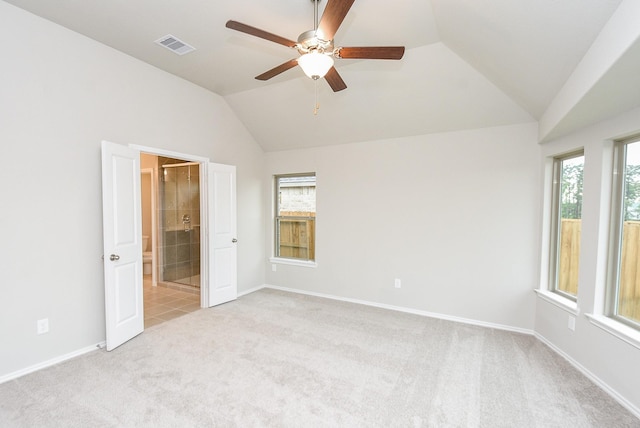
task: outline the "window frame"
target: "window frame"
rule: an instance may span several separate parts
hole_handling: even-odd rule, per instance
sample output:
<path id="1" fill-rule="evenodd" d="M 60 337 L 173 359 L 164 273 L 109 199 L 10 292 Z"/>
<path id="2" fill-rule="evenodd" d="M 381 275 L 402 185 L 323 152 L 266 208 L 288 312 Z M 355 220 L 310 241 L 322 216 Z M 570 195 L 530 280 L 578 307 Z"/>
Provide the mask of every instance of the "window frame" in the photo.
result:
<path id="1" fill-rule="evenodd" d="M 280 255 L 280 247 L 279 220 L 283 219 L 293 219 L 308 220 L 312 217 L 306 216 L 279 216 L 280 201 L 279 194 L 281 178 L 300 177 L 310 177 L 312 176 L 316 178 L 316 189 L 317 187 L 317 174 L 314 172 L 305 172 L 301 173 L 273 174 L 273 228 L 272 247 L 273 255 L 270 259 L 271 263 L 285 264 L 312 267 L 317 267 L 316 261 L 317 257 L 316 250 L 316 238 L 313 239 L 313 259 L 307 258 L 286 257 Z M 315 236 L 316 221 L 317 217 L 313 217 L 314 221 L 314 234 Z M 316 216 L 317 214 L 317 195 L 316 197 Z"/>
<path id="2" fill-rule="evenodd" d="M 609 270 L 606 287 L 605 295 L 604 316 L 625 326 L 640 332 L 640 321 L 635 321 L 620 315 L 618 311 L 618 299 L 620 291 L 620 283 L 622 263 L 623 233 L 625 210 L 624 201 L 627 166 L 627 147 L 631 144 L 636 143 L 640 144 L 640 134 L 621 140 L 614 141 L 612 177 L 609 252 L 608 270 Z"/>
<path id="3" fill-rule="evenodd" d="M 577 304 L 577 292 L 575 296 L 558 288 L 560 263 L 561 227 L 562 215 L 561 211 L 562 205 L 562 182 L 563 162 L 567 160 L 585 156 L 583 148 L 560 155 L 554 156 L 553 159 L 551 182 L 551 220 L 549 250 L 548 291 L 561 298 L 570 301 L 573 305 Z"/>

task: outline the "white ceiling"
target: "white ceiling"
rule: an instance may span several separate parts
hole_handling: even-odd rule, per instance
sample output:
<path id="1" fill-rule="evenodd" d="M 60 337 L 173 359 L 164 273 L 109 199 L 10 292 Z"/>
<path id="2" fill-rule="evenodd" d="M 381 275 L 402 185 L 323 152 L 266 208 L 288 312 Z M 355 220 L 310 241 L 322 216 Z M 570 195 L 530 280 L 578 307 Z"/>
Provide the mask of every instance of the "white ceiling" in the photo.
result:
<path id="1" fill-rule="evenodd" d="M 336 67 L 349 88 L 334 94 L 323 80 L 318 82 L 319 113 L 313 114 L 316 85 L 296 67 L 264 83 L 253 77 L 299 55 L 295 50 L 225 28 L 225 21 L 232 19 L 295 40 L 300 33 L 313 28 L 313 3 L 309 0 L 277 0 L 269 1 L 229 0 L 131 1 L 121 0 L 5 0 L 11 3 L 222 95 L 262 147 L 267 151 L 364 141 L 455 130 L 515 124 L 540 120 L 608 23 L 623 0 L 356 0 L 336 35 L 336 46 L 404 45 L 408 48 L 402 61 L 360 60 L 336 60 Z M 640 104 L 640 45 L 636 38 L 631 48 L 607 65 L 611 73 L 596 79 L 575 104 L 575 108 L 563 112 L 546 134 L 555 136 Z M 198 50 L 180 57 L 153 42 L 170 33 L 193 46 Z M 623 106 L 615 102 L 617 94 L 624 97 Z M 627 83 L 636 85 L 630 95 Z M 326 0 L 320 2 L 321 14 Z"/>

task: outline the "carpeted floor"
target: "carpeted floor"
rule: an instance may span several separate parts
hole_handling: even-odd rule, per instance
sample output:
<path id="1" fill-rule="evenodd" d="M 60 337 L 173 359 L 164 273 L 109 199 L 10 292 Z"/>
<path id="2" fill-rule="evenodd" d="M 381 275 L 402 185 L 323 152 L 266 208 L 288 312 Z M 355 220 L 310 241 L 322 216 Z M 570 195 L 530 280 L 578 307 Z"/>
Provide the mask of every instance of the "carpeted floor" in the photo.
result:
<path id="1" fill-rule="evenodd" d="M 471 427 L 640 427 L 637 419 L 545 345 L 530 336 L 423 317 L 376 308 L 272 290 L 261 290 L 219 307 L 201 310 L 150 328 L 141 335 L 110 353 L 100 350 L 0 385 L 0 427 Z"/>

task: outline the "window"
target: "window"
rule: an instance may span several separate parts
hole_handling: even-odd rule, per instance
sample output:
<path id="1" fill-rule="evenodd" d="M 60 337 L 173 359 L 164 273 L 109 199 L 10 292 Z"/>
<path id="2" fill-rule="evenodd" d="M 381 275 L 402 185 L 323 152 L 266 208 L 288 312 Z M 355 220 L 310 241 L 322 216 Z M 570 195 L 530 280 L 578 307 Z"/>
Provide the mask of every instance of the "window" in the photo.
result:
<path id="1" fill-rule="evenodd" d="M 552 228 L 550 271 L 550 290 L 571 300 L 576 301 L 578 289 L 578 273 L 580 250 L 584 155 L 582 151 L 554 159 L 553 175 Z"/>
<path id="2" fill-rule="evenodd" d="M 275 257 L 305 261 L 315 261 L 315 231 L 316 209 L 316 177 L 314 172 L 301 174 L 279 175 L 275 176 Z"/>
<path id="3" fill-rule="evenodd" d="M 614 179 L 612 224 L 613 228 L 613 247 L 611 252 L 612 256 L 613 275 L 608 288 L 608 315 L 621 322 L 640 329 L 640 137 L 616 143 L 615 155 L 616 163 Z"/>

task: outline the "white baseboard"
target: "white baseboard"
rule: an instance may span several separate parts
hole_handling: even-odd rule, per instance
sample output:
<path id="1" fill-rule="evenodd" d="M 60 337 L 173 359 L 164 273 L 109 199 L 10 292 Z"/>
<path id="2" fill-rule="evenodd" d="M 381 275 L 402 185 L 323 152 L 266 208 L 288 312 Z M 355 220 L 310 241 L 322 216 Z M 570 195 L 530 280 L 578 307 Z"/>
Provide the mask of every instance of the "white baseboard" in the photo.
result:
<path id="1" fill-rule="evenodd" d="M 620 404 L 637 417 L 640 418 L 640 409 L 635 406 L 593 373 L 587 369 L 574 359 L 537 332 L 535 332 L 534 336 L 562 357 L 603 390 Z"/>
<path id="2" fill-rule="evenodd" d="M 4 383 L 39 370 L 50 367 L 68 360 L 104 347 L 106 342 L 100 342 L 100 343 L 77 350 L 51 359 L 25 368 L 2 376 L 0 376 L 0 384 Z"/>
<path id="3" fill-rule="evenodd" d="M 533 330 L 493 323 L 458 317 L 403 307 L 356 299 L 347 298 L 338 296 L 295 289 L 266 284 L 261 287 L 257 287 L 252 291 L 256 291 L 262 288 L 267 288 L 319 297 L 369 306 L 392 310 L 422 316 L 473 325 L 484 327 L 520 333 L 530 335 L 534 334 Z"/>
<path id="4" fill-rule="evenodd" d="M 252 293 L 261 289 L 265 288 L 265 285 L 259 285 L 261 286 L 254 287 L 250 289 L 242 291 L 237 294 L 237 297 L 241 297 L 248 294 Z"/>

